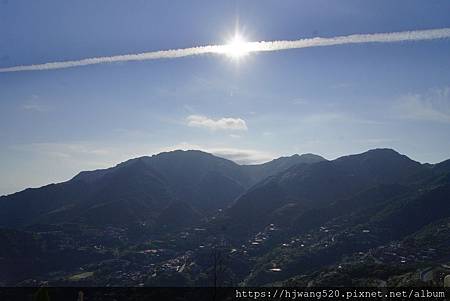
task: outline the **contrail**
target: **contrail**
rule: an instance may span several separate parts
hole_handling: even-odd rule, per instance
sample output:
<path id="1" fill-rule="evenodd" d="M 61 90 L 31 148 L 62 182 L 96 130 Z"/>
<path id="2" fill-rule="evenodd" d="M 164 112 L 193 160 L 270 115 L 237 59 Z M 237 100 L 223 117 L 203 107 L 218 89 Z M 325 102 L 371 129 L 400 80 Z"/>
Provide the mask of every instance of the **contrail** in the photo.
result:
<path id="1" fill-rule="evenodd" d="M 294 40 L 247 42 L 240 46 L 245 53 L 256 52 L 278 51 L 289 49 L 293 49 L 350 44 L 371 43 L 390 43 L 406 41 L 417 41 L 450 38 L 450 28 L 439 28 L 441 29 L 422 30 L 386 33 L 364 34 L 358 34 L 325 38 L 320 37 Z M 147 52 L 136 54 L 131 54 L 103 57 L 96 57 L 77 60 L 52 62 L 40 64 L 15 66 L 11 67 L 0 68 L 0 72 L 8 72 L 31 71 L 47 70 L 67 68 L 90 65 L 106 63 L 151 60 L 160 59 L 179 58 L 189 56 L 207 54 L 225 54 L 230 53 L 232 45 L 210 45 L 180 49 L 164 50 Z"/>

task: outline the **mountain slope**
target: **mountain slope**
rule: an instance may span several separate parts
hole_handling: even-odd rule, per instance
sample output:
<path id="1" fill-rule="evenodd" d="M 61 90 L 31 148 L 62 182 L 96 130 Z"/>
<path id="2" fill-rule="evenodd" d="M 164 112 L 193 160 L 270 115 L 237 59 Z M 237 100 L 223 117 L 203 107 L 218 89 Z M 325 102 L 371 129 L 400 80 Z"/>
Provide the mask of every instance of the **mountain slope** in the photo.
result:
<path id="1" fill-rule="evenodd" d="M 0 198 L 0 227 L 15 227 L 38 223 L 56 223 L 71 222 L 95 225 L 126 224 L 140 222 L 152 224 L 156 221 L 161 222 L 160 213 L 170 204 L 185 204 L 199 214 L 207 215 L 228 206 L 258 180 L 274 174 L 299 162 L 318 160 L 314 155 L 296 156 L 275 160 L 265 164 L 260 168 L 256 165 L 250 166 L 242 166 L 228 160 L 200 151 L 173 151 L 152 156 L 132 159 L 107 169 L 81 172 L 71 180 L 63 183 L 49 185 L 41 188 L 27 190 Z"/>
<path id="2" fill-rule="evenodd" d="M 247 165 L 243 166 L 246 172 L 251 178 L 253 183 L 257 183 L 269 177 L 280 173 L 285 171 L 293 166 L 300 164 L 311 164 L 323 161 L 327 161 L 323 157 L 313 154 L 304 154 L 300 155 L 296 154 L 288 157 L 281 157 L 268 162 L 262 164 L 252 165 Z"/>
<path id="3" fill-rule="evenodd" d="M 290 243 L 280 246 L 274 245 L 265 256 L 260 256 L 258 262 L 246 280 L 246 285 L 260 285 L 282 280 L 301 274 L 306 274 L 343 260 L 347 257 L 356 254 L 361 254 L 373 248 L 404 239 L 416 232 L 421 231 L 434 223 L 450 218 L 450 182 L 436 187 L 425 187 L 418 189 L 408 189 L 399 194 L 392 195 L 389 188 L 377 188 L 378 192 L 372 191 L 369 195 L 365 193 L 355 198 L 363 201 L 365 196 L 369 196 L 370 200 L 376 202 L 365 202 L 354 207 L 349 206 L 345 212 L 336 213 L 336 217 L 316 222 L 314 218 L 320 218 L 320 214 L 316 214 L 311 218 L 316 224 L 310 225 L 306 231 L 292 231 L 284 230 L 284 240 Z M 407 251 L 406 254 L 396 255 L 398 263 L 410 255 L 414 256 L 414 252 Z M 277 266 L 283 273 L 274 273 L 270 271 L 270 266 Z M 431 244 L 423 243 L 425 249 L 432 248 Z M 303 247 L 299 245 L 304 243 L 308 247 Z M 390 246 L 398 246 L 391 243 Z M 437 253 L 444 251 L 439 249 Z M 378 197 L 373 198 L 378 193 Z"/>
<path id="4" fill-rule="evenodd" d="M 404 184 L 410 183 L 415 176 L 429 169 L 403 155 L 389 149 L 376 149 L 361 154 L 342 157 L 332 161 L 324 161 L 311 164 L 298 164 L 275 176 L 267 179 L 256 185 L 238 199 L 227 213 L 231 224 L 238 225 L 244 225 L 257 228 L 265 224 L 273 222 L 272 217 L 275 211 L 286 206 L 290 207 L 289 213 L 292 219 L 295 211 L 298 217 L 309 209 L 325 207 L 339 200 L 351 198 L 364 191 L 381 185 Z"/>

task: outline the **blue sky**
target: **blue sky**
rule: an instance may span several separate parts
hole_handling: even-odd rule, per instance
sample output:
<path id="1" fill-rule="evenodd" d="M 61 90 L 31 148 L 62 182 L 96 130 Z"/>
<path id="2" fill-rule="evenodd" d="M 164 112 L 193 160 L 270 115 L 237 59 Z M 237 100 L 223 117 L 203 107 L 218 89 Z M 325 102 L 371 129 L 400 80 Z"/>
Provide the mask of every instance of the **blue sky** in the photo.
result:
<path id="1" fill-rule="evenodd" d="M 390 147 L 418 161 L 435 163 L 450 158 L 450 39 L 386 44 L 358 44 L 251 54 L 237 61 L 225 56 L 209 55 L 160 60 L 106 64 L 58 70 L 9 73 L 0 73 L 0 195 L 23 189 L 66 180 L 82 170 L 108 167 L 129 158 L 174 149 L 202 149 L 245 163 L 262 162 L 281 155 L 311 152 L 319 154 L 329 159 L 378 147 Z M 250 41 L 291 40 L 318 36 L 329 37 L 361 33 L 377 33 L 450 27 L 450 1 L 262 1 L 143 1 L 2 1 L 0 5 L 0 68 L 40 63 L 226 43 L 233 34 L 238 20 L 240 32 Z"/>

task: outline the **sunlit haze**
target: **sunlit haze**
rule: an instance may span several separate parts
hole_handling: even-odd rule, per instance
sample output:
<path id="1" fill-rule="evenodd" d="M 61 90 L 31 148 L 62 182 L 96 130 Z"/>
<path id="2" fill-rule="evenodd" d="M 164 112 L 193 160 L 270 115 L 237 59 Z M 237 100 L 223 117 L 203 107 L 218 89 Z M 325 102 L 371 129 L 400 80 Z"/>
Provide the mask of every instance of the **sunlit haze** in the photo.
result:
<path id="1" fill-rule="evenodd" d="M 236 33 L 232 39 L 225 46 L 225 54 L 233 58 L 240 58 L 243 56 L 248 55 L 250 50 L 248 42 L 245 39 L 240 33 Z"/>

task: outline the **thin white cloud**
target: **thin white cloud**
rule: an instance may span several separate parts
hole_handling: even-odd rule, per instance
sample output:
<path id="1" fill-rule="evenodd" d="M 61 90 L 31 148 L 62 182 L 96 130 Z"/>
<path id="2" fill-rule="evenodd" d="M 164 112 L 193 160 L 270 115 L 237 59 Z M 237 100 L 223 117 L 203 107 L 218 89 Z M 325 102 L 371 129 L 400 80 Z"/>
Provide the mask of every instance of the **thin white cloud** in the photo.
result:
<path id="1" fill-rule="evenodd" d="M 26 144 L 12 145 L 10 148 L 17 151 L 22 151 L 33 152 L 52 157 L 59 158 L 74 158 L 87 155 L 102 156 L 108 155 L 111 152 L 107 149 L 101 148 L 85 143 L 32 143 Z"/>
<path id="2" fill-rule="evenodd" d="M 306 99 L 302 98 L 295 98 L 297 99 L 293 99 L 292 102 L 291 100 L 292 104 L 297 105 L 305 105 L 309 103 Z"/>
<path id="3" fill-rule="evenodd" d="M 265 152 L 251 149 L 226 148 L 213 148 L 209 150 L 212 154 L 221 157 L 226 158 L 235 162 L 239 164 L 257 164 L 266 162 L 275 159 L 273 155 Z"/>
<path id="4" fill-rule="evenodd" d="M 224 146 L 225 147 L 217 146 L 207 146 L 189 143 L 187 142 L 182 142 L 176 145 L 160 149 L 158 152 L 178 150 L 199 150 L 213 154 L 219 157 L 225 158 L 235 162 L 239 164 L 257 164 L 266 162 L 272 160 L 277 156 L 271 153 L 263 151 L 251 149 L 241 148 L 236 148 Z"/>
<path id="5" fill-rule="evenodd" d="M 325 113 L 317 113 L 308 115 L 301 120 L 305 123 L 311 124 L 315 124 L 336 123 L 339 123 L 349 121 L 349 119 L 347 115 L 343 113 L 339 113 L 327 112 Z"/>
<path id="6" fill-rule="evenodd" d="M 36 102 L 27 102 L 21 106 L 22 109 L 28 111 L 42 112 L 46 112 L 50 110 L 51 109 L 47 106 Z"/>
<path id="7" fill-rule="evenodd" d="M 381 148 L 395 148 L 394 146 L 398 141 L 397 139 L 389 138 L 365 138 L 361 139 L 355 139 L 353 143 L 355 145 L 360 145 L 362 148 L 371 149 L 376 147 Z"/>
<path id="8" fill-rule="evenodd" d="M 71 166 L 78 166 L 76 172 L 90 168 L 104 168 L 112 166 L 120 162 L 133 158 L 177 150 L 199 150 L 213 154 L 220 157 L 226 158 L 240 164 L 251 164 L 269 161 L 275 158 L 273 154 L 263 151 L 251 149 L 222 146 L 203 145 L 186 142 L 183 142 L 165 147 L 158 147 L 150 145 L 141 146 L 142 144 L 125 147 L 121 145 L 101 145 L 95 142 L 81 142 L 61 143 L 37 143 L 10 145 L 9 149 L 16 152 L 22 152 L 31 153 L 54 161 L 63 166 L 67 164 Z"/>
<path id="9" fill-rule="evenodd" d="M 193 127 L 199 127 L 206 128 L 212 130 L 246 130 L 248 129 L 245 121 L 240 118 L 236 118 L 226 117 L 215 120 L 202 115 L 189 115 L 186 119 L 188 126 Z"/>
<path id="10" fill-rule="evenodd" d="M 171 151 L 179 149 L 188 150 L 194 149 L 211 153 L 217 156 L 229 159 L 241 164 L 249 164 L 266 162 L 274 158 L 273 154 L 262 151 L 215 145 L 206 146 L 184 142 L 168 147 L 163 147 L 142 143 L 112 144 L 98 141 L 75 141 L 64 143 L 37 143 L 12 145 L 2 150 L 20 154 L 20 161 L 2 162 L 15 167 L 5 176 L 0 174 L 0 194 L 12 193 L 30 187 L 37 187 L 51 183 L 66 181 L 81 171 L 102 168 L 107 168 L 129 159 L 159 153 L 165 151 Z"/>
<path id="11" fill-rule="evenodd" d="M 328 38 L 320 38 L 320 37 L 296 40 L 265 41 L 255 42 L 248 42 L 243 45 L 245 52 L 258 52 L 277 51 L 289 49 L 294 49 L 352 44 L 369 43 L 390 43 L 408 41 L 414 41 L 450 38 L 450 28 L 442 28 L 440 29 L 422 30 L 386 33 L 364 34 L 357 34 L 345 36 L 340 36 Z M 229 54 L 232 49 L 233 45 L 210 45 L 180 49 L 164 50 L 147 52 L 136 54 L 131 54 L 103 57 L 86 58 L 79 60 L 52 62 L 41 64 L 16 66 L 10 67 L 0 68 L 0 72 L 36 71 L 41 70 L 47 70 L 67 68 L 97 64 L 107 63 L 148 60 L 178 58 L 189 56 L 207 54 Z"/>
<path id="12" fill-rule="evenodd" d="M 384 122 L 370 119 L 366 119 L 354 116 L 350 114 L 343 112 L 321 112 L 319 113 L 315 113 L 305 116 L 301 121 L 306 124 L 316 125 L 333 124 L 360 124 L 375 125 L 379 125 L 384 124 Z"/>
<path id="13" fill-rule="evenodd" d="M 342 82 L 343 83 L 339 83 L 331 85 L 330 88 L 335 89 L 344 89 L 353 87 L 355 84 L 356 83 L 352 83 Z"/>
<path id="14" fill-rule="evenodd" d="M 30 187 L 39 187 L 46 184 L 67 181 L 82 170 L 89 170 L 101 168 L 106 168 L 114 165 L 119 162 L 129 158 L 117 154 L 119 147 L 115 149 L 107 146 L 97 144 L 97 142 L 81 142 L 57 143 L 48 142 L 44 143 L 35 143 L 11 145 L 3 149 L 3 152 L 14 153 L 14 156 L 10 156 L 8 160 L 0 163 L 10 166 L 8 174 L 0 174 L 0 194 L 12 193 Z"/>
<path id="15" fill-rule="evenodd" d="M 439 89 L 433 89 L 424 94 L 410 94 L 400 97 L 394 105 L 394 114 L 401 119 L 409 119 L 423 121 L 428 121 L 446 123 L 450 123 L 450 87 Z"/>
<path id="16" fill-rule="evenodd" d="M 50 108 L 49 106 L 44 104 L 39 100 L 39 96 L 37 95 L 31 95 L 30 100 L 21 105 L 21 109 L 28 111 L 42 112 L 46 112 L 50 110 Z"/>

